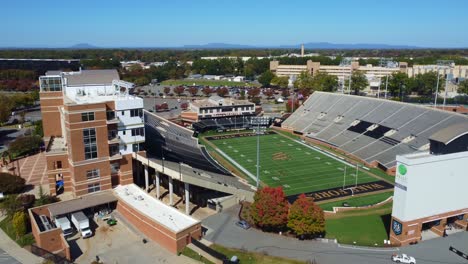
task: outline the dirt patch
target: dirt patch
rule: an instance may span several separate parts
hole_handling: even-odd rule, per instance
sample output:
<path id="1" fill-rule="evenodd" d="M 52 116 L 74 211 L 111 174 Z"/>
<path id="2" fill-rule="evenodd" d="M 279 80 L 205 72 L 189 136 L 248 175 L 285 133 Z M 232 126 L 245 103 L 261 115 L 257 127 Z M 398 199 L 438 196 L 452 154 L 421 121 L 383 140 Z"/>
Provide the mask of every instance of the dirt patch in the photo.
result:
<path id="1" fill-rule="evenodd" d="M 272 155 L 272 159 L 275 160 L 289 160 L 290 158 L 286 153 L 282 152 L 277 152 Z"/>

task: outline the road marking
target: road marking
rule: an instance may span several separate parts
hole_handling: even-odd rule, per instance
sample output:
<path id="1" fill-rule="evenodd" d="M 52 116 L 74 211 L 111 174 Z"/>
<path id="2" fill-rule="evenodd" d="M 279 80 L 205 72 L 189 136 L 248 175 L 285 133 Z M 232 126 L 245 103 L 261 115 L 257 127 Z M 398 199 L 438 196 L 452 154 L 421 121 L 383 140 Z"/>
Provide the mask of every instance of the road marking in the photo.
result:
<path id="1" fill-rule="evenodd" d="M 386 248 L 378 249 L 369 248 L 361 247 L 357 246 L 345 245 L 338 244 L 338 247 L 348 249 L 362 250 L 371 251 L 379 251 L 386 252 L 399 251 L 399 248 L 390 248 L 384 249 Z"/>

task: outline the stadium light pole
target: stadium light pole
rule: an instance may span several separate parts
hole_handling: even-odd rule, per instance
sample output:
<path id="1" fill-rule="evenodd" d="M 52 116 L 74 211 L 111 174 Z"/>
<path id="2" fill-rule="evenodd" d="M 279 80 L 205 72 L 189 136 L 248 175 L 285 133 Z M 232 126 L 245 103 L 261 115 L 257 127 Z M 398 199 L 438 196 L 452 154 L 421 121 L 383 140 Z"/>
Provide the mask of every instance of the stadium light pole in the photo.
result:
<path id="1" fill-rule="evenodd" d="M 439 70 L 439 64 L 437 67 L 437 77 L 436 90 L 435 95 L 434 108 L 438 107 L 437 106 L 438 91 L 439 89 L 439 81 L 440 77 Z"/>
<path id="2" fill-rule="evenodd" d="M 356 168 L 355 183 L 355 187 L 357 187 L 358 177 L 358 163 L 356 163 Z"/>
<path id="3" fill-rule="evenodd" d="M 256 187 L 258 190 L 259 186 L 259 182 L 260 166 L 260 135 L 265 133 L 267 127 L 269 122 L 269 118 L 267 117 L 253 117 L 251 120 L 252 127 L 254 132 L 257 136 L 257 155 L 256 176 Z"/>
<path id="4" fill-rule="evenodd" d="M 344 174 L 343 187 L 343 191 L 345 189 L 345 185 L 346 171 L 346 164 L 344 167 Z"/>
<path id="5" fill-rule="evenodd" d="M 389 77 L 387 73 L 386 78 L 385 93 L 385 99 L 387 99 L 388 84 L 388 77 Z"/>

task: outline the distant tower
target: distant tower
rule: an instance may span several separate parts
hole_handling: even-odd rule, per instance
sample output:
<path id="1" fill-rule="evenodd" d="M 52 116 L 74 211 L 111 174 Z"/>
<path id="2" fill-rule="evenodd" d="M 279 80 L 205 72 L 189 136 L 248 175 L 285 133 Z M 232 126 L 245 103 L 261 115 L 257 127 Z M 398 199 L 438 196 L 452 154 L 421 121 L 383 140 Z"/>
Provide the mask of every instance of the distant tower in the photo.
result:
<path id="1" fill-rule="evenodd" d="M 301 57 L 304 57 L 304 44 L 301 44 Z"/>

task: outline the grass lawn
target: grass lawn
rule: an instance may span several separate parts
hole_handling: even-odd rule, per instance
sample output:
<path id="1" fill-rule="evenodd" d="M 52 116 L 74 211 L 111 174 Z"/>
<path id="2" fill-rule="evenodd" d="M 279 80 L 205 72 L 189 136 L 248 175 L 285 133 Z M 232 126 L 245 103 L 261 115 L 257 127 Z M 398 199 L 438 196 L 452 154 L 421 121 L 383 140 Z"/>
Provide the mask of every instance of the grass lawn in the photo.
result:
<path id="1" fill-rule="evenodd" d="M 351 207 L 357 207 L 371 205 L 381 202 L 393 195 L 393 191 L 388 191 L 390 192 L 385 192 L 381 193 L 362 196 L 356 197 L 349 197 L 345 199 L 338 201 L 326 203 L 319 204 L 319 205 L 323 210 L 332 211 L 334 206 L 335 207 L 341 207 L 344 202 L 348 203 Z"/>
<path id="2" fill-rule="evenodd" d="M 254 264 L 258 263 L 267 264 L 299 264 L 306 263 L 300 261 L 282 258 L 265 255 L 260 253 L 252 252 L 248 252 L 240 250 L 223 247 L 215 244 L 210 247 L 225 255 L 230 259 L 233 255 L 237 256 L 242 264 Z"/>
<path id="3" fill-rule="evenodd" d="M 337 239 L 339 243 L 348 244 L 352 244 L 356 241 L 356 245 L 369 246 L 382 246 L 385 239 L 388 239 L 388 230 L 390 227 L 390 223 L 392 203 L 375 209 L 355 211 L 349 211 L 337 214 L 337 218 L 326 219 L 326 238 Z"/>
<path id="4" fill-rule="evenodd" d="M 222 80 L 200 80 L 196 79 L 198 80 L 167 80 L 162 82 L 161 85 L 191 85 L 196 84 L 194 85 L 213 86 L 240 86 L 252 87 L 256 86 L 250 83 L 242 82 L 233 82 Z"/>
<path id="5" fill-rule="evenodd" d="M 184 255 L 195 260 L 205 264 L 211 264 L 214 263 L 208 260 L 202 256 L 198 254 L 198 253 L 187 247 L 186 246 L 182 252 L 182 255 Z"/>
<path id="6" fill-rule="evenodd" d="M 356 180 L 355 167 L 346 165 L 313 149 L 294 141 L 279 134 L 268 134 L 260 137 L 260 178 L 263 183 L 271 187 L 282 186 L 287 196 L 291 195 L 310 192 L 339 187 L 343 185 L 343 174 L 346 166 L 346 185 L 354 185 Z M 256 147 L 257 137 L 253 136 L 246 136 L 226 139 L 210 140 L 214 145 L 236 162 L 243 168 L 248 171 L 251 177 L 254 178 L 256 174 Z M 375 177 L 360 171 L 358 177 L 358 184 L 378 181 Z"/>
<path id="7" fill-rule="evenodd" d="M 10 218 L 6 218 L 0 222 L 0 228 L 14 241 L 20 246 L 22 247 L 33 244 L 35 241 L 33 236 L 32 233 L 29 233 L 24 236 L 17 239 L 16 240 L 16 235 L 13 228 L 12 224 L 12 220 Z"/>

